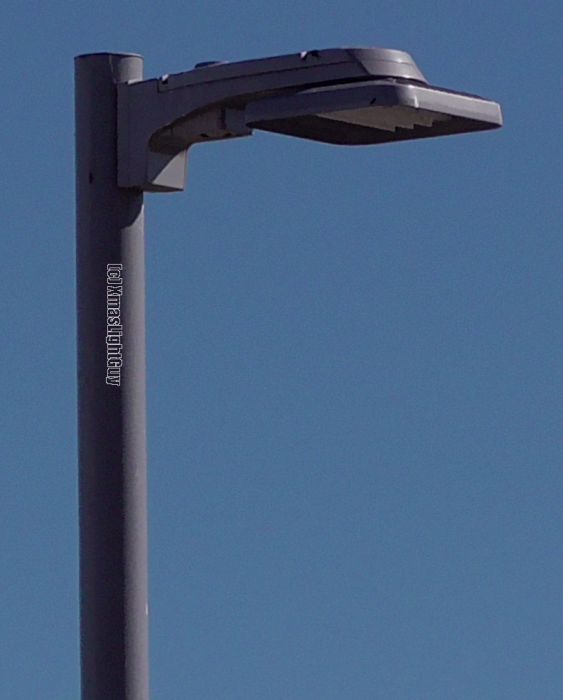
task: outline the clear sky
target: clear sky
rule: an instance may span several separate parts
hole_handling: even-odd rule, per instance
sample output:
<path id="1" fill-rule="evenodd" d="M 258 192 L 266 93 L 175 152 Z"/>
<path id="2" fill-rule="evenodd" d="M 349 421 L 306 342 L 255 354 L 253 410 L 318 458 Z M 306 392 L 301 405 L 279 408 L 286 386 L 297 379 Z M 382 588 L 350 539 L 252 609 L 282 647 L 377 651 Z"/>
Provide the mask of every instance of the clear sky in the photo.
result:
<path id="1" fill-rule="evenodd" d="M 186 193 L 147 196 L 148 326 L 151 583 L 151 680 L 153 699 L 172 700 L 558 700 L 563 697 L 563 298 L 561 202 L 560 3 L 509 1 L 256 2 L 4 2 L 0 10 L 3 97 L 1 119 L 3 342 L 0 347 L 2 397 L 0 461 L 0 700 L 78 700 L 78 635 L 73 123 L 73 56 L 88 51 L 131 51 L 144 54 L 146 77 L 181 71 L 203 60 L 241 60 L 318 48 L 377 46 L 409 50 L 431 83 L 491 97 L 504 106 L 504 130 L 351 150 L 263 133 L 226 143 L 196 146 L 191 152 Z"/>

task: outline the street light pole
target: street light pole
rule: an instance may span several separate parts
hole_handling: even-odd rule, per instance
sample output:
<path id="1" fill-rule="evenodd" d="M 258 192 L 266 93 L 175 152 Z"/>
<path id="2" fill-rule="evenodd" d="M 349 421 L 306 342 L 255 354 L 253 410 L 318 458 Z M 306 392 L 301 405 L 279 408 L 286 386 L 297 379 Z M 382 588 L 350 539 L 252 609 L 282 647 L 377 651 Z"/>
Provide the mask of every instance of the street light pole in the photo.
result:
<path id="1" fill-rule="evenodd" d="M 145 285 L 143 192 L 176 192 L 184 190 L 188 149 L 198 143 L 248 136 L 256 129 L 334 144 L 368 145 L 493 129 L 502 126 L 500 105 L 484 98 L 429 85 L 409 54 L 391 49 L 355 48 L 317 50 L 234 63 L 210 62 L 181 73 L 142 80 L 143 59 L 139 55 L 103 53 L 76 57 L 77 283 L 81 656 L 83 700 L 148 700 L 147 476 L 146 471 Z"/>
<path id="2" fill-rule="evenodd" d="M 76 101 L 76 143 L 78 370 L 81 662 L 82 700 L 148 700 L 147 476 L 146 469 L 145 288 L 143 193 L 140 189 L 117 187 L 117 83 L 142 79 L 143 59 L 137 55 L 104 53 L 79 56 L 75 61 Z"/>

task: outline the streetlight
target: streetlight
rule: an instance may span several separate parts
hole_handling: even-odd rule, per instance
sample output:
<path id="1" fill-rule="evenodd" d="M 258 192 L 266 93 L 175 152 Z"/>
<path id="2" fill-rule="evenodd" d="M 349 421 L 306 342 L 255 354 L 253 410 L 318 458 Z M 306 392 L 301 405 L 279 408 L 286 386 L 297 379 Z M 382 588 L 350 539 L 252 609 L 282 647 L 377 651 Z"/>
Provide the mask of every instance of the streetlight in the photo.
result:
<path id="1" fill-rule="evenodd" d="M 89 54 L 76 57 L 76 142 L 78 378 L 81 652 L 82 700 L 148 700 L 148 633 L 144 252 L 143 192 L 178 192 L 184 188 L 188 148 L 196 143 L 252 135 L 253 128 L 335 144 L 351 145 L 374 144 L 496 128 L 503 124 L 499 105 L 479 97 L 430 86 L 408 53 L 400 51 L 370 48 L 313 51 L 236 63 L 208 62 L 181 73 L 143 81 L 143 57 L 131 54 Z"/>

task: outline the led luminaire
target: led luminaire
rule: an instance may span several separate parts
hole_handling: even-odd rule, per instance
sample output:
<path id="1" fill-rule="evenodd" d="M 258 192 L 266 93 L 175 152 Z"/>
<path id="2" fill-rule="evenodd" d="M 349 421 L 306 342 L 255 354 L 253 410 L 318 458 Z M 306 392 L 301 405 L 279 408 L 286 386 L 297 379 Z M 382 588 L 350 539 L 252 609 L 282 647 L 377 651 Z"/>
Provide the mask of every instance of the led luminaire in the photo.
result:
<path id="1" fill-rule="evenodd" d="M 247 104 L 244 120 L 249 127 L 339 145 L 368 145 L 493 129 L 503 125 L 499 104 L 480 97 L 415 82 L 417 81 L 375 80 L 316 88 L 259 100 Z"/>

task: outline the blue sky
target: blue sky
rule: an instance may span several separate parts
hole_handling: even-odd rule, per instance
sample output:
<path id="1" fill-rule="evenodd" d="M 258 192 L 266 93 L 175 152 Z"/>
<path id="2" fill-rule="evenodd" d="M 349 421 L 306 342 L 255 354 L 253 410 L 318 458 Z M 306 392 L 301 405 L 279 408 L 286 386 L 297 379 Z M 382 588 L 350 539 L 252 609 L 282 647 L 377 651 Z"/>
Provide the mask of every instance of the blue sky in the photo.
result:
<path id="1" fill-rule="evenodd" d="M 563 696 L 562 533 L 563 460 L 562 400 L 563 295 L 560 176 L 559 30 L 563 17 L 560 3 L 439 1 L 329 3 L 115 2 L 31 3 L 6 0 L 0 10 L 4 92 L 2 140 L 4 342 L 0 350 L 3 404 L 0 452 L 0 573 L 0 696 L 8 700 L 74 700 L 79 696 L 78 635 L 74 270 L 73 55 L 93 51 L 142 52 L 147 78 L 186 69 L 201 60 L 236 60 L 337 46 L 380 46 L 408 50 L 432 83 L 493 98 L 503 106 L 506 127 L 500 131 L 350 150 L 267 134 L 192 149 L 186 193 L 147 196 L 147 276 L 151 574 L 151 679 L 153 698 L 212 700 L 556 700 Z"/>

